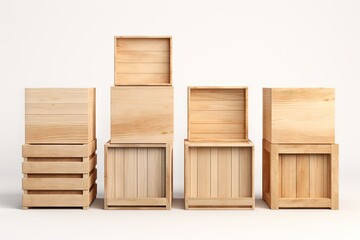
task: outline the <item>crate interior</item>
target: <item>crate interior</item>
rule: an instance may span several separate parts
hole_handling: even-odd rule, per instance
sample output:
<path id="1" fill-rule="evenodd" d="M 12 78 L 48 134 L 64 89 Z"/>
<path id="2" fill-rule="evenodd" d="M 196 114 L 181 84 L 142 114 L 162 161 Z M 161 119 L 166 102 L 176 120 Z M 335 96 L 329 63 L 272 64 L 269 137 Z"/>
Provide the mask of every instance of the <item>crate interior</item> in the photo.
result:
<path id="1" fill-rule="evenodd" d="M 194 141 L 200 140 L 209 141 L 216 141 L 220 140 L 229 141 L 242 141 L 247 140 L 247 88 L 232 88 L 228 89 L 216 88 L 190 88 L 189 93 L 188 120 L 188 139 Z"/>
<path id="2" fill-rule="evenodd" d="M 171 85 L 171 38 L 143 38 L 115 37 L 115 85 Z"/>
<path id="3" fill-rule="evenodd" d="M 190 147 L 189 150 L 190 178 L 190 198 L 231 198 L 252 197 L 252 147 Z"/>
<path id="4" fill-rule="evenodd" d="M 279 198 L 331 198 L 331 163 L 329 154 L 279 154 Z M 264 149 L 264 178 L 263 180 L 265 192 L 270 192 L 270 154 Z"/>
<path id="5" fill-rule="evenodd" d="M 109 147 L 107 155 L 107 198 L 164 198 L 166 195 L 165 191 L 166 155 L 165 157 L 166 147 Z"/>

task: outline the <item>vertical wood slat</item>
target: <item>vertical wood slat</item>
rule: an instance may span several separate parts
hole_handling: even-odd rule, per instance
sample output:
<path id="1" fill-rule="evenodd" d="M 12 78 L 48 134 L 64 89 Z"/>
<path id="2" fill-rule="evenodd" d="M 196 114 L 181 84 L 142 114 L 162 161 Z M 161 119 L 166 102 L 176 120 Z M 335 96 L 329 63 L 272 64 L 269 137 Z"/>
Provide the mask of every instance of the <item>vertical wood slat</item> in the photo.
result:
<path id="1" fill-rule="evenodd" d="M 323 180 L 324 178 L 323 155 L 315 154 L 311 154 L 310 157 L 310 198 L 319 198 L 323 197 L 324 182 Z"/>
<path id="2" fill-rule="evenodd" d="M 297 160 L 297 170 L 296 174 L 297 180 L 296 178 L 297 186 L 297 193 L 296 197 L 299 198 L 309 198 L 310 196 L 310 157 L 311 156 L 307 155 L 300 154 L 296 156 Z"/>
<path id="3" fill-rule="evenodd" d="M 240 197 L 251 197 L 252 195 L 252 149 L 250 148 L 241 148 L 240 151 Z"/>
<path id="4" fill-rule="evenodd" d="M 138 170 L 137 176 L 137 180 L 138 186 L 137 184 L 138 196 L 139 198 L 143 198 L 148 197 L 148 152 L 146 148 L 138 148 L 137 151 L 137 156 L 138 166 L 137 170 Z"/>
<path id="5" fill-rule="evenodd" d="M 283 154 L 285 155 L 281 155 L 281 179 L 282 184 L 281 189 L 281 197 L 284 198 L 296 198 L 296 155 L 289 155 Z"/>
<path id="6" fill-rule="evenodd" d="M 191 182 L 190 187 L 191 191 L 190 193 L 191 197 L 195 198 L 198 197 L 198 187 L 197 189 L 198 183 L 198 178 L 197 173 L 198 173 L 197 169 L 198 167 L 197 165 L 198 161 L 197 156 L 198 158 L 198 148 L 190 148 L 190 165 L 191 173 L 190 180 Z"/>
<path id="7" fill-rule="evenodd" d="M 162 181 L 163 177 L 161 176 L 165 173 L 162 173 L 162 162 L 164 161 L 162 152 L 158 149 L 154 148 L 149 148 L 148 151 L 148 161 L 152 163 L 148 165 L 148 197 L 161 197 L 164 192 L 164 190 L 162 190 L 162 186 L 164 186 L 161 181 Z"/>
<path id="8" fill-rule="evenodd" d="M 198 156 L 197 161 L 198 159 L 198 167 L 197 165 L 198 174 L 197 172 L 198 178 L 198 197 L 202 198 L 206 198 L 210 197 L 211 193 L 211 188 L 210 184 L 211 182 L 210 178 L 211 170 L 210 161 L 211 157 L 210 153 L 210 148 L 205 147 L 207 148 L 198 148 Z"/>
<path id="9" fill-rule="evenodd" d="M 242 148 L 241 151 L 240 148 L 233 148 L 231 149 L 232 153 L 232 172 L 231 176 L 232 182 L 232 196 L 233 198 L 240 197 L 240 189 L 243 182 L 240 183 L 240 170 L 241 172 L 240 161 L 242 160 L 240 157 L 240 151 L 242 152 Z"/>
<path id="10" fill-rule="evenodd" d="M 137 149 L 131 148 L 127 148 L 125 149 L 124 150 L 124 179 L 126 179 L 124 186 L 124 197 L 127 198 L 136 198 L 137 196 Z"/>
<path id="11" fill-rule="evenodd" d="M 218 169 L 219 173 L 218 178 L 218 186 L 219 190 L 218 194 L 220 198 L 230 198 L 231 196 L 231 148 L 219 148 L 218 151 L 218 159 L 219 157 L 218 165 Z"/>
<path id="12" fill-rule="evenodd" d="M 211 197 L 214 198 L 218 197 L 218 148 L 211 148 L 211 180 L 210 178 L 211 184 L 210 182 L 211 190 Z"/>
<path id="13" fill-rule="evenodd" d="M 120 198 L 124 197 L 124 149 L 111 149 L 111 153 L 112 152 L 116 155 L 113 157 L 108 158 L 111 159 L 114 163 L 114 173 L 115 179 L 113 181 L 115 188 L 115 198 Z"/>

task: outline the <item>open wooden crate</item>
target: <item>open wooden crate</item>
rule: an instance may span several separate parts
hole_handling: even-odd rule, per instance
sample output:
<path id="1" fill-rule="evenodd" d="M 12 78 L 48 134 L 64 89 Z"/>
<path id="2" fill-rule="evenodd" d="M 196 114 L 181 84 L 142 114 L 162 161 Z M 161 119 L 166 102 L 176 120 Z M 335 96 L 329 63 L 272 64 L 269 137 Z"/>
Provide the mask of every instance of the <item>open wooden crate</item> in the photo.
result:
<path id="1" fill-rule="evenodd" d="M 111 143 L 169 143 L 173 142 L 173 124 L 174 120 L 173 111 L 173 87 L 169 86 L 167 87 L 151 86 L 147 87 L 131 86 L 126 87 L 111 87 Z"/>
<path id="2" fill-rule="evenodd" d="M 188 87 L 188 141 L 228 141 L 232 142 L 248 140 L 247 101 L 247 96 L 248 92 L 246 87 Z"/>
<path id="3" fill-rule="evenodd" d="M 105 209 L 170 209 L 172 200 L 172 144 L 113 144 L 108 142 L 105 146 Z"/>
<path id="4" fill-rule="evenodd" d="M 88 210 L 90 203 L 95 199 L 97 192 L 97 187 L 96 182 L 97 176 L 96 163 L 97 165 L 96 144 L 96 139 L 89 144 L 73 145 L 33 145 L 27 144 L 23 145 L 23 153 L 24 161 L 22 167 L 24 177 L 22 182 L 23 194 L 23 209 L 37 207 L 81 207 Z"/>
<path id="5" fill-rule="evenodd" d="M 185 141 L 185 209 L 253 209 L 255 205 L 254 186 L 254 145 L 250 142 L 193 142 Z"/>
<path id="6" fill-rule="evenodd" d="M 128 85 L 172 85 L 172 60 L 171 53 L 172 37 L 123 37 L 117 36 L 115 39 L 115 86 Z"/>
<path id="7" fill-rule="evenodd" d="M 267 141 L 263 139 L 263 198 L 271 209 L 288 208 L 325 208 L 338 209 L 339 202 L 338 189 L 338 144 L 271 144 Z"/>
<path id="8" fill-rule="evenodd" d="M 95 113 L 95 102 L 96 94 L 94 88 L 26 88 L 25 92 L 25 142 L 28 144 L 85 144 L 90 142 L 96 138 Z"/>

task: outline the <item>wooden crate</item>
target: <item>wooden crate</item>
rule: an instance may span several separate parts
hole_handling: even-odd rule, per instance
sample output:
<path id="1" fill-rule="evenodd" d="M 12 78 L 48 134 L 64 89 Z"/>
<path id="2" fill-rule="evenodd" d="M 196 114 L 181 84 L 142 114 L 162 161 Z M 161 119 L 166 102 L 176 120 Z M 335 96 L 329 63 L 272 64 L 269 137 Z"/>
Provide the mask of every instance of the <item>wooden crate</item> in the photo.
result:
<path id="1" fill-rule="evenodd" d="M 112 144 L 108 142 L 105 146 L 105 209 L 170 209 L 172 200 L 172 144 Z"/>
<path id="2" fill-rule="evenodd" d="M 235 142 L 231 143 L 219 142 L 190 142 L 185 139 L 185 209 L 253 209 L 255 205 L 254 184 L 254 145 L 250 142 Z"/>
<path id="3" fill-rule="evenodd" d="M 22 169 L 24 177 L 22 182 L 23 196 L 23 209 L 35 207 L 80 207 L 87 209 L 96 196 L 97 190 L 96 182 L 97 176 L 96 163 L 97 165 L 96 144 L 96 139 L 89 144 L 77 145 L 33 145 L 27 144 L 23 145 L 23 153 L 24 161 L 22 165 Z"/>
<path id="4" fill-rule="evenodd" d="M 172 42 L 172 37 L 115 37 L 115 85 L 172 85 L 172 58 L 171 54 Z"/>
<path id="5" fill-rule="evenodd" d="M 29 144 L 77 144 L 88 143 L 92 141 L 96 138 L 95 115 L 95 88 L 29 88 L 25 90 L 25 142 Z"/>
<path id="6" fill-rule="evenodd" d="M 229 141 L 233 142 L 240 141 L 248 141 L 247 100 L 247 87 L 188 87 L 188 141 Z"/>
<path id="7" fill-rule="evenodd" d="M 335 90 L 328 88 L 265 88 L 263 91 L 263 127 L 264 139 L 271 143 L 282 143 L 286 144 L 297 143 L 312 144 L 328 143 L 330 144 L 335 142 Z"/>
<path id="8" fill-rule="evenodd" d="M 263 139 L 263 198 L 271 209 L 288 208 L 325 208 L 338 209 L 338 187 L 338 144 L 271 144 L 267 141 Z"/>
<path id="9" fill-rule="evenodd" d="M 130 86 L 126 87 L 111 87 L 111 143 L 169 143 L 173 142 L 173 87 L 169 86 L 156 87 L 152 86 L 148 87 L 135 87 Z"/>

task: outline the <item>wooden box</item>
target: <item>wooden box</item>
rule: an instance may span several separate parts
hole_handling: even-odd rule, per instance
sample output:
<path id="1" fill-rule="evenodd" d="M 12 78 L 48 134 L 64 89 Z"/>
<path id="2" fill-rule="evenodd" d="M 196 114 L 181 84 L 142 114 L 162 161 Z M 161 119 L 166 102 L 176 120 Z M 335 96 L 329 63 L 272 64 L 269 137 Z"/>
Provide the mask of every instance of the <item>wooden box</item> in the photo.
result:
<path id="1" fill-rule="evenodd" d="M 328 88 L 265 88 L 263 91 L 263 127 L 264 139 L 271 143 L 283 143 L 287 144 L 294 143 L 316 144 L 325 143 L 335 143 L 335 90 Z"/>
<path id="2" fill-rule="evenodd" d="M 247 87 L 188 87 L 188 141 L 230 141 L 234 142 L 239 141 L 248 141 L 247 112 Z"/>
<path id="3" fill-rule="evenodd" d="M 169 143 L 173 142 L 173 87 L 169 86 L 165 87 L 156 87 L 152 86 L 148 87 L 111 87 L 111 143 Z"/>
<path id="4" fill-rule="evenodd" d="M 112 144 L 108 142 L 105 146 L 105 209 L 170 209 L 172 200 L 172 144 Z"/>
<path id="5" fill-rule="evenodd" d="M 172 85 L 171 49 L 172 41 L 171 37 L 115 37 L 115 85 Z"/>
<path id="6" fill-rule="evenodd" d="M 254 145 L 250 142 L 190 142 L 185 139 L 185 209 L 253 209 L 255 205 L 254 184 Z"/>
<path id="7" fill-rule="evenodd" d="M 23 209 L 35 207 L 80 207 L 87 209 L 96 196 L 97 190 L 96 182 L 97 176 L 96 163 L 97 165 L 96 144 L 96 139 L 89 144 L 77 145 L 31 145 L 27 144 L 23 145 L 23 153 L 24 161 L 22 165 L 22 169 L 24 176 L 22 183 L 22 187 L 24 191 L 23 196 Z"/>
<path id="8" fill-rule="evenodd" d="M 338 144 L 330 144 L 271 144 L 267 141 L 263 139 L 263 198 L 271 209 L 288 208 L 325 208 L 338 209 L 338 187 Z"/>
<path id="9" fill-rule="evenodd" d="M 25 142 L 29 144 L 76 144 L 89 143 L 96 138 L 95 115 L 95 88 L 29 88 L 25 90 Z"/>

